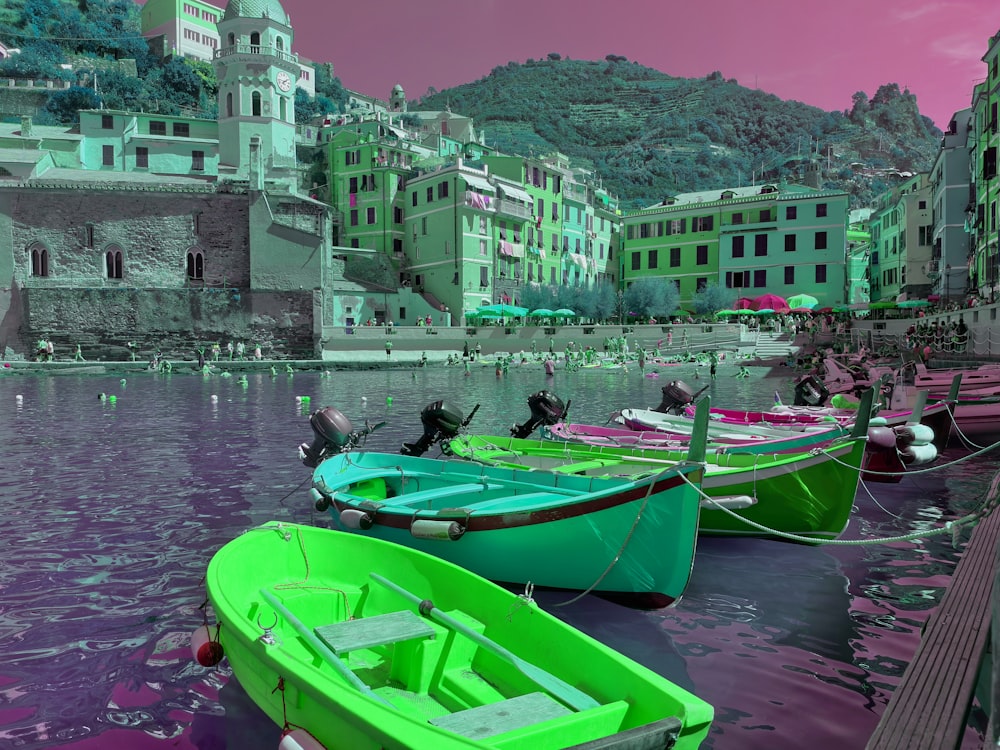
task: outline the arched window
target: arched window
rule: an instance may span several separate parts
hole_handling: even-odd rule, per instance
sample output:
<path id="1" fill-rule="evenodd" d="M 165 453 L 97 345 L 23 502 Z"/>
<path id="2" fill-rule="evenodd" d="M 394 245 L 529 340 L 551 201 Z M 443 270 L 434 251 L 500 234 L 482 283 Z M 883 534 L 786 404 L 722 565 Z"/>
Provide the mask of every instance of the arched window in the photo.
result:
<path id="1" fill-rule="evenodd" d="M 232 92 L 228 92 L 226 96 L 226 117 L 233 117 L 233 101 L 234 101 Z"/>
<path id="2" fill-rule="evenodd" d="M 32 267 L 31 275 L 35 277 L 47 277 L 49 274 L 49 256 L 46 248 L 40 246 L 32 247 L 31 255 Z"/>
<path id="3" fill-rule="evenodd" d="M 280 118 L 283 122 L 287 120 L 287 97 L 279 97 L 279 108 Z"/>
<path id="4" fill-rule="evenodd" d="M 106 251 L 106 262 L 107 278 L 112 279 L 123 279 L 123 255 L 121 249 L 113 248 Z"/>
<path id="5" fill-rule="evenodd" d="M 187 255 L 187 275 L 190 280 L 204 280 L 204 258 L 203 253 L 199 250 L 190 250 Z"/>
<path id="6" fill-rule="evenodd" d="M 256 54 L 260 52 L 260 33 L 255 31 L 250 34 L 251 53 Z"/>
<path id="7" fill-rule="evenodd" d="M 227 36 L 227 41 L 229 47 L 235 46 L 236 42 L 235 35 L 232 31 Z"/>
<path id="8" fill-rule="evenodd" d="M 284 39 L 280 36 L 275 37 L 275 46 L 278 51 L 284 51 Z"/>
<path id="9" fill-rule="evenodd" d="M 254 91 L 252 94 L 252 115 L 256 117 L 262 116 L 261 115 L 262 108 L 261 103 L 261 96 L 260 92 Z"/>

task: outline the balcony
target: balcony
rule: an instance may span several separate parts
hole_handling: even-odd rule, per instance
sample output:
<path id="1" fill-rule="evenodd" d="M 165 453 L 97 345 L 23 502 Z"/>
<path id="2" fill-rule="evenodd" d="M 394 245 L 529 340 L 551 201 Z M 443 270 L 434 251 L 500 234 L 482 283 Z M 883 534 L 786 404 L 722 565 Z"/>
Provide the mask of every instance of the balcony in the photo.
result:
<path id="1" fill-rule="evenodd" d="M 261 56 L 271 57 L 275 60 L 295 67 L 299 66 L 297 54 L 290 53 L 273 46 L 265 45 L 253 45 L 245 43 L 242 43 L 219 49 L 214 52 L 213 60 L 233 62 L 227 58 L 234 58 L 241 62 L 259 62 Z"/>

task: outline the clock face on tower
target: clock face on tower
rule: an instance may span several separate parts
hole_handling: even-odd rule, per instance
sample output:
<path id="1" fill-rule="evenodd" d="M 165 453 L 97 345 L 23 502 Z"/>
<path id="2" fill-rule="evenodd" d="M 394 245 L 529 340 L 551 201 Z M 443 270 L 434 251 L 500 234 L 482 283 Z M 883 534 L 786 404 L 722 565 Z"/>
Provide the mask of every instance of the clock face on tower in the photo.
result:
<path id="1" fill-rule="evenodd" d="M 291 78 L 288 73 L 282 71 L 277 74 L 276 79 L 277 86 L 281 91 L 286 92 L 291 88 L 292 82 Z"/>

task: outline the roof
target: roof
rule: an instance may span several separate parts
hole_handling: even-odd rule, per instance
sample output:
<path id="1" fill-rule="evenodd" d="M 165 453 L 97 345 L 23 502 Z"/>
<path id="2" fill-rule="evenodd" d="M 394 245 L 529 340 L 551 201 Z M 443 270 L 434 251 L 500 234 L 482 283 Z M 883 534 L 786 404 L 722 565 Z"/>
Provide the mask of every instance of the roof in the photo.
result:
<path id="1" fill-rule="evenodd" d="M 118 188 L 126 188 L 130 185 L 143 189 L 160 188 L 167 190 L 187 189 L 196 190 L 215 189 L 215 183 L 202 178 L 139 172 L 129 173 L 106 171 L 59 168 L 52 168 L 37 176 L 23 181 L 25 186 L 47 187 L 84 186 L 93 189 L 101 187 Z"/>
<path id="2" fill-rule="evenodd" d="M 273 20 L 285 26 L 289 26 L 289 18 L 278 0 L 230 0 L 226 8 L 223 21 L 239 17 L 246 18 L 265 18 Z"/>

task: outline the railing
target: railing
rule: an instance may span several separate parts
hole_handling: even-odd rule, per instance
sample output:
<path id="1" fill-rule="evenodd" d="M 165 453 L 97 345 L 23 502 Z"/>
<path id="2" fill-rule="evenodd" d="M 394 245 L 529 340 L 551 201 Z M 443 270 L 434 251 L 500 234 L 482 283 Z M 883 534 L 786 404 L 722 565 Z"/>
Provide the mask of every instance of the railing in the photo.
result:
<path id="1" fill-rule="evenodd" d="M 289 53 L 276 47 L 269 45 L 254 45 L 241 43 L 227 47 L 221 48 L 214 52 L 214 59 L 220 59 L 226 57 L 237 55 L 265 55 L 273 57 L 279 60 L 293 64 L 298 65 L 298 58 L 297 54 Z"/>

